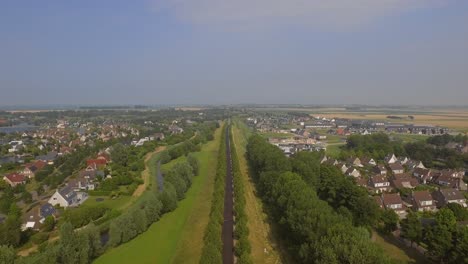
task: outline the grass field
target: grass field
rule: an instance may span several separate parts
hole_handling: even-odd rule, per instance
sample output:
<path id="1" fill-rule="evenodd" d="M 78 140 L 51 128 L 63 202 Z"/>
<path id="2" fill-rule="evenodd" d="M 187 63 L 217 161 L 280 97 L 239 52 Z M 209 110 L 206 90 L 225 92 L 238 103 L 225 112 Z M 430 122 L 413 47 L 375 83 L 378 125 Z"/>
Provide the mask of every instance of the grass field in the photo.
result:
<path id="1" fill-rule="evenodd" d="M 130 196 L 123 196 L 123 195 L 113 199 L 108 196 L 90 196 L 81 207 L 90 206 L 88 207 L 99 206 L 104 206 L 108 208 L 111 208 L 120 210 L 125 209 L 125 208 L 129 201 L 131 201 L 132 197 Z M 104 199 L 101 201 L 96 201 L 96 199 Z"/>
<path id="2" fill-rule="evenodd" d="M 427 263 L 427 260 L 420 256 L 414 249 L 406 248 L 404 250 L 399 246 L 396 245 L 397 241 L 395 241 L 395 238 L 387 237 L 382 236 L 375 231 L 373 234 L 373 239 L 375 243 L 381 246 L 388 255 L 399 263 L 411 263 L 420 264 Z"/>
<path id="3" fill-rule="evenodd" d="M 202 147 L 202 151 L 195 154 L 200 160 L 200 174 L 193 179 L 193 184 L 186 194 L 186 198 L 180 201 L 176 210 L 163 216 L 160 220 L 152 225 L 146 232 L 129 242 L 111 250 L 100 257 L 94 263 L 112 264 L 117 263 L 169 263 L 173 262 L 182 263 L 198 263 L 203 243 L 204 230 L 208 221 L 212 188 L 212 184 L 214 177 L 216 166 L 212 161 L 216 161 L 217 149 L 219 145 L 220 135 L 221 130 L 219 128 L 216 132 L 215 139 Z M 172 162 L 165 165 L 162 169 L 166 170 L 176 162 Z"/>
<path id="4" fill-rule="evenodd" d="M 239 160 L 243 178 L 243 183 L 245 188 L 246 202 L 246 206 L 245 210 L 247 215 L 248 225 L 250 231 L 249 238 L 252 248 L 251 254 L 253 263 L 289 263 L 284 258 L 285 254 L 280 254 L 279 251 L 281 251 L 279 247 L 268 223 L 267 216 L 264 212 L 261 200 L 257 197 L 254 185 L 250 180 L 247 163 L 245 156 L 247 137 L 249 132 L 247 127 L 241 122 L 237 121 L 233 127 L 233 138 Z"/>

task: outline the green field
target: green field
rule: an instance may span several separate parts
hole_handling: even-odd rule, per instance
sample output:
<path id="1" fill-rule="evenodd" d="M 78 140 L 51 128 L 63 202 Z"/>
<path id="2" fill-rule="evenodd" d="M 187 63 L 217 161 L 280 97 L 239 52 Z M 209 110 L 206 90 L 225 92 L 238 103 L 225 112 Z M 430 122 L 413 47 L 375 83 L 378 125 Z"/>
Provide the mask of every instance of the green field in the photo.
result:
<path id="1" fill-rule="evenodd" d="M 416 263 L 418 264 L 427 263 L 427 260 L 424 258 L 414 249 L 409 248 L 400 246 L 398 241 L 394 238 L 389 236 L 383 236 L 376 232 L 373 232 L 373 241 L 377 244 L 382 247 L 387 254 L 398 263 Z"/>
<path id="2" fill-rule="evenodd" d="M 110 250 L 100 257 L 94 263 L 112 264 L 117 263 L 169 263 L 173 262 L 186 263 L 198 263 L 203 243 L 203 236 L 205 227 L 208 220 L 212 187 L 216 166 L 215 162 L 220 138 L 221 129 L 217 129 L 215 140 L 208 143 L 202 147 L 202 151 L 194 154 L 199 158 L 200 164 L 200 172 L 198 176 L 194 177 L 192 186 L 186 194 L 186 198 L 180 201 L 176 210 L 163 216 L 159 221 L 150 226 L 148 230 L 131 241 L 116 248 Z M 176 162 L 174 162 L 165 165 L 162 169 L 166 170 Z"/>

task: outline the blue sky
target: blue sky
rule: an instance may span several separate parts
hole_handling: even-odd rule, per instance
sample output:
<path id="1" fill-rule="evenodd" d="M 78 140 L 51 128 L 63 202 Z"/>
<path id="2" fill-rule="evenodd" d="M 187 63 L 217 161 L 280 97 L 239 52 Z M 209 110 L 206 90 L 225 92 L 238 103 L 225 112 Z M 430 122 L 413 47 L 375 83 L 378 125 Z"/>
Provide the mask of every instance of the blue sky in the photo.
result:
<path id="1" fill-rule="evenodd" d="M 446 0 L 241 0 L 233 1 L 211 0 L 144 0 L 126 1 L 118 0 L 44 1 L 1 0 L 0 5 L 0 105 L 55 104 L 213 104 L 236 103 L 379 104 L 439 105 L 444 104 L 468 105 L 468 1 Z"/>

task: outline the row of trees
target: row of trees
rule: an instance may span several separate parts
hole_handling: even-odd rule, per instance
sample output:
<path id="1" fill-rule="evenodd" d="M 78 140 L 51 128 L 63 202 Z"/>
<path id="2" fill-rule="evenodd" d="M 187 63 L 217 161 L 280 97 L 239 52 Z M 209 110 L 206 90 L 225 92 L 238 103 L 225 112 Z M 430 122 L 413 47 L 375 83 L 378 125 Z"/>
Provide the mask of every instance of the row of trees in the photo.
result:
<path id="1" fill-rule="evenodd" d="M 340 214 L 350 220 L 355 226 L 374 226 L 379 220 L 381 211 L 375 202 L 368 195 L 367 191 L 354 183 L 354 179 L 348 177 L 344 177 L 342 172 L 334 166 L 320 164 L 321 153 L 317 152 L 300 152 L 290 158 L 291 170 L 301 176 L 306 183 L 315 190 L 319 198 L 325 201 Z"/>
<path id="2" fill-rule="evenodd" d="M 210 219 L 205 231 L 204 238 L 204 245 L 201 258 L 199 263 L 204 264 L 222 264 L 222 245 L 223 245 L 221 236 L 222 232 L 222 227 L 224 219 L 223 214 L 224 206 L 225 182 L 227 166 L 226 159 L 226 137 L 225 133 L 222 133 L 218 153 L 216 172 L 213 195 L 211 203 Z M 227 128 L 225 124 L 221 131 L 226 131 Z"/>
<path id="3" fill-rule="evenodd" d="M 413 242 L 419 243 L 423 242 L 427 245 L 428 255 L 438 262 L 441 263 L 467 263 L 468 259 L 468 227 L 458 225 L 456 216 L 454 213 L 452 208 L 443 208 L 436 213 L 434 222 L 423 226 L 417 214 L 412 212 L 401 222 L 401 235 Z"/>
<path id="4" fill-rule="evenodd" d="M 433 167 L 436 163 L 440 166 L 440 161 L 444 161 L 443 167 L 450 168 L 461 168 L 468 164 L 468 154 L 462 154 L 453 149 L 444 146 L 450 142 L 462 143 L 466 142 L 466 136 L 461 135 L 457 136 L 443 135 L 430 137 L 425 141 L 416 142 L 403 144 L 401 141 L 391 141 L 388 135 L 383 133 L 368 135 L 352 135 L 348 137 L 346 148 L 341 152 L 341 158 L 345 159 L 351 156 L 366 157 L 372 157 L 378 160 L 383 160 L 386 155 L 393 153 L 398 156 L 407 156 L 413 159 L 422 161 L 426 166 Z"/>
<path id="5" fill-rule="evenodd" d="M 347 217 L 337 212 L 326 202 L 321 200 L 318 196 L 315 188 L 310 185 L 297 173 L 293 172 L 291 163 L 278 148 L 268 143 L 261 136 L 255 135 L 249 139 L 247 147 L 248 157 L 259 192 L 270 211 L 271 218 L 279 225 L 279 230 L 293 257 L 299 263 L 390 263 L 389 258 L 385 256 L 381 248 L 371 242 L 369 231 L 364 227 L 355 227 L 350 218 L 365 222 L 359 214 Z M 336 202 L 332 197 L 331 202 Z"/>
<path id="6" fill-rule="evenodd" d="M 102 254 L 103 249 L 100 237 L 99 229 L 92 223 L 82 230 L 74 231 L 71 223 L 65 222 L 60 229 L 60 238 L 59 242 L 50 244 L 39 248 L 40 252 L 24 258 L 17 259 L 15 260 L 16 255 L 12 247 L 0 247 L 0 262 L 8 264 L 12 263 L 19 264 L 52 264 L 59 263 L 68 264 L 81 263 L 85 264 L 90 263 L 93 259 Z"/>
<path id="7" fill-rule="evenodd" d="M 172 211 L 177 208 L 177 202 L 185 197 L 185 194 L 191 185 L 194 175 L 194 171 L 198 170 L 198 161 L 190 157 L 190 162 L 186 161 L 175 164 L 166 174 L 164 178 L 164 189 L 161 193 L 157 193 L 156 188 L 137 206 L 113 220 L 110 226 L 109 233 L 109 245 L 115 247 L 132 239 L 146 230 L 153 223 L 158 220 L 162 214 Z M 195 165 L 193 168 L 191 164 Z"/>
<path id="8" fill-rule="evenodd" d="M 251 245 L 249 239 L 249 229 L 247 225 L 248 219 L 245 211 L 245 207 L 246 203 L 244 186 L 242 182 L 242 172 L 241 172 L 238 158 L 232 134 L 231 132 L 230 137 L 230 141 L 232 165 L 233 180 L 234 190 L 234 205 L 235 223 L 235 227 L 234 236 L 237 241 L 235 245 L 235 253 L 238 259 L 237 263 L 242 264 L 248 264 L 253 263 L 250 256 L 251 250 Z"/>

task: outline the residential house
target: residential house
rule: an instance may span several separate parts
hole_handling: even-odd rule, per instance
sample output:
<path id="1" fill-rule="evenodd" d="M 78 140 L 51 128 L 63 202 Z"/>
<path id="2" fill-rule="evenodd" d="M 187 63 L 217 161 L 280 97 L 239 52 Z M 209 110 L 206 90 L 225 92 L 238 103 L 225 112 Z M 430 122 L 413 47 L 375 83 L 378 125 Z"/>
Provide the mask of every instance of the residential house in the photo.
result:
<path id="1" fill-rule="evenodd" d="M 41 155 L 36 157 L 36 160 L 45 162 L 50 165 L 53 165 L 55 160 L 58 156 L 58 153 L 54 151 L 53 151 L 51 152 L 50 152 L 45 155 Z"/>
<path id="2" fill-rule="evenodd" d="M 401 198 L 399 194 L 395 193 L 386 193 L 382 194 L 382 200 L 384 207 L 388 210 L 394 210 L 400 217 L 404 217 L 406 214 L 405 209 L 406 209 Z"/>
<path id="3" fill-rule="evenodd" d="M 394 174 L 400 174 L 404 173 L 404 169 L 402 165 L 399 163 L 389 163 L 389 167 L 390 169 L 393 173 Z"/>
<path id="4" fill-rule="evenodd" d="M 407 164 L 410 160 L 406 157 L 399 157 L 398 159 L 399 163 L 403 165 Z"/>
<path id="5" fill-rule="evenodd" d="M 356 178 L 361 176 L 361 173 L 355 168 L 352 167 L 348 169 L 345 173 L 345 175 L 354 177 Z"/>
<path id="6" fill-rule="evenodd" d="M 35 177 L 36 172 L 37 172 L 47 165 L 44 161 L 40 160 L 37 161 L 33 163 L 26 164 L 21 172 L 21 173 L 29 178 L 31 178 Z"/>
<path id="7" fill-rule="evenodd" d="M 48 202 L 49 203 L 54 206 L 58 205 L 62 207 L 71 207 L 79 205 L 87 199 L 87 197 L 86 193 L 78 193 L 68 186 L 65 187 L 61 189 L 57 189 L 56 191 L 51 197 Z"/>
<path id="8" fill-rule="evenodd" d="M 377 165 L 376 161 L 372 158 L 362 158 L 361 161 L 362 165 L 367 166 L 375 166 Z"/>
<path id="9" fill-rule="evenodd" d="M 418 211 L 435 211 L 436 209 L 435 201 L 434 201 L 432 196 L 430 192 L 426 190 L 424 191 L 416 191 L 412 192 L 411 197 L 411 201 L 413 206 L 413 210 Z"/>
<path id="10" fill-rule="evenodd" d="M 3 179 L 5 181 L 12 187 L 14 187 L 21 184 L 25 184 L 26 182 L 26 177 L 22 174 L 15 173 L 12 173 L 5 175 Z"/>
<path id="11" fill-rule="evenodd" d="M 386 170 L 385 166 L 382 165 L 378 165 L 374 167 L 374 172 L 381 175 L 387 175 L 387 168 Z"/>
<path id="12" fill-rule="evenodd" d="M 424 165 L 421 161 L 417 161 L 412 160 L 408 161 L 405 165 L 409 168 L 407 169 L 412 170 L 419 168 L 422 169 L 426 169 L 426 167 Z"/>
<path id="13" fill-rule="evenodd" d="M 445 170 L 440 172 L 435 173 L 433 178 L 432 181 L 437 184 L 439 185 L 448 187 L 464 191 L 468 190 L 467 189 L 467 185 L 463 180 L 463 178 L 464 172 L 456 172 L 449 170 Z"/>
<path id="14" fill-rule="evenodd" d="M 417 177 L 421 183 L 426 184 L 427 182 L 432 180 L 432 170 L 430 169 L 421 168 L 417 167 L 419 168 L 415 168 L 413 172 L 413 176 Z"/>
<path id="15" fill-rule="evenodd" d="M 434 197 L 437 201 L 438 203 L 438 207 L 442 207 L 448 204 L 449 203 L 456 203 L 466 208 L 467 206 L 466 199 L 463 194 L 463 193 L 458 190 L 449 188 L 451 189 L 440 189 L 434 192 Z"/>
<path id="16" fill-rule="evenodd" d="M 358 167 L 362 167 L 362 164 L 360 159 L 356 157 L 357 158 L 350 158 L 347 160 L 347 164 L 351 165 L 352 166 Z"/>
<path id="17" fill-rule="evenodd" d="M 398 161 L 397 157 L 393 154 L 386 156 L 385 159 L 384 159 L 387 164 L 392 164 L 398 162 Z"/>
<path id="18" fill-rule="evenodd" d="M 385 192 L 390 190 L 390 183 L 386 177 L 382 175 L 375 175 L 370 178 L 370 184 L 376 193 L 380 193 Z"/>
<path id="19" fill-rule="evenodd" d="M 367 188 L 368 186 L 368 180 L 362 177 L 357 177 L 359 178 L 355 178 L 356 185 Z"/>
<path id="20" fill-rule="evenodd" d="M 349 168 L 345 165 L 347 164 L 341 163 L 339 163 L 335 165 L 338 169 L 340 169 L 342 173 L 346 173 L 348 169 Z"/>
<path id="21" fill-rule="evenodd" d="M 392 177 L 391 177 L 390 181 L 393 187 L 400 190 L 404 188 L 408 189 L 412 189 L 418 186 L 419 184 L 418 180 L 417 179 L 412 177 L 411 175 L 403 173 L 404 174 L 396 174 Z"/>
<path id="22" fill-rule="evenodd" d="M 103 159 L 89 159 L 87 160 L 87 164 L 88 168 L 90 166 L 97 168 L 101 168 L 106 166 L 107 164 L 107 160 Z"/>

